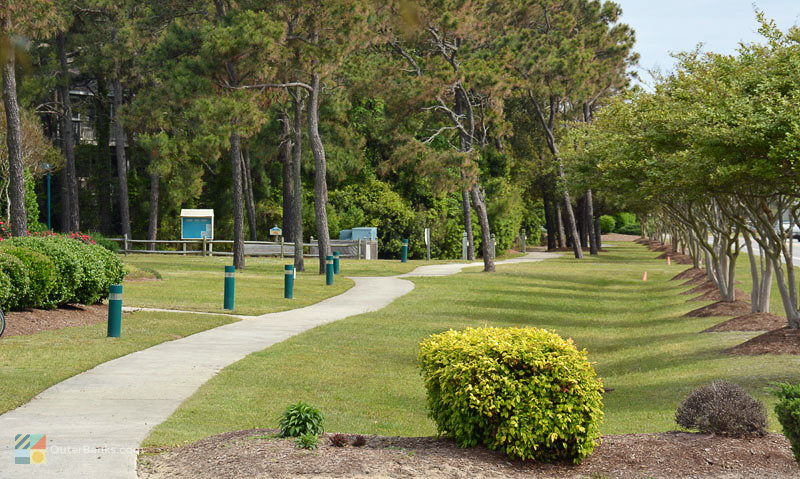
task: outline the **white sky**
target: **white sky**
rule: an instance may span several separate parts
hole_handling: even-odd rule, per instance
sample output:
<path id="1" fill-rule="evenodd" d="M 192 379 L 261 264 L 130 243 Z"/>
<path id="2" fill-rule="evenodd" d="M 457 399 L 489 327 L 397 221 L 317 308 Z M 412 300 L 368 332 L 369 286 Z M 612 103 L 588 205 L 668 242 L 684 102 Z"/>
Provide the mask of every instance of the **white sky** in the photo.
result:
<path id="1" fill-rule="evenodd" d="M 699 42 L 704 44 L 703 51 L 733 53 L 740 42 L 758 42 L 760 37 L 754 11 L 754 4 L 770 18 L 774 19 L 782 30 L 800 23 L 800 0 L 615 0 L 623 9 L 622 22 L 631 25 L 636 32 L 637 44 L 635 49 L 641 55 L 640 69 L 647 70 L 657 69 L 665 73 L 674 70 L 674 60 L 669 53 L 692 50 Z M 645 83 L 650 83 L 650 76 L 644 71 L 639 73 Z"/>

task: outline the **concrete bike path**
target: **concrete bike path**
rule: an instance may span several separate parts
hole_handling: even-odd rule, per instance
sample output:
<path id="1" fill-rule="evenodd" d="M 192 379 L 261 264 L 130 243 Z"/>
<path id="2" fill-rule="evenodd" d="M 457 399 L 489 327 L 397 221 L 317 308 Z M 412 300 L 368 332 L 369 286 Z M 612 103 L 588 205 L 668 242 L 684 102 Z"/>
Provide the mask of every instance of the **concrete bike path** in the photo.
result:
<path id="1" fill-rule="evenodd" d="M 253 317 L 148 348 L 99 365 L 51 387 L 26 404 L 0 416 L 0 478 L 84 478 L 89 479 L 136 478 L 137 448 L 151 430 L 170 416 L 180 404 L 223 368 L 251 354 L 314 327 L 351 316 L 381 309 L 413 289 L 415 284 L 399 277 L 354 277 L 355 286 L 342 294 L 303 308 Z M 14 438 L 15 434 L 47 434 L 46 464 L 14 465 Z M 482 263 L 422 266 L 402 277 L 439 276 L 456 273 L 463 268 Z M 538 261 L 559 255 L 532 252 L 524 257 L 496 263 L 501 264 Z M 442 270 L 441 266 L 453 266 L 452 270 Z"/>

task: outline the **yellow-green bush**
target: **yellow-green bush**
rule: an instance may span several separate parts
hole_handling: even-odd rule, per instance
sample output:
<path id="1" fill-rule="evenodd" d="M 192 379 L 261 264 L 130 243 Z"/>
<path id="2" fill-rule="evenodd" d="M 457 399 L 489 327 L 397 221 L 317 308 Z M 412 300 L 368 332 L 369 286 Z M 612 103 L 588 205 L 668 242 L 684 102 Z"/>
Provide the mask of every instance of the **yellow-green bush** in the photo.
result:
<path id="1" fill-rule="evenodd" d="M 470 447 L 481 443 L 491 449 L 502 451 L 512 458 L 546 461 L 567 460 L 578 463 L 592 452 L 599 440 L 599 426 L 602 420 L 602 385 L 588 359 L 586 352 L 577 350 L 572 342 L 548 331 L 532 328 L 470 328 L 460 331 L 450 331 L 427 338 L 420 345 L 419 360 L 426 386 L 430 416 L 434 420 L 441 435 L 453 438 L 460 447 Z"/>

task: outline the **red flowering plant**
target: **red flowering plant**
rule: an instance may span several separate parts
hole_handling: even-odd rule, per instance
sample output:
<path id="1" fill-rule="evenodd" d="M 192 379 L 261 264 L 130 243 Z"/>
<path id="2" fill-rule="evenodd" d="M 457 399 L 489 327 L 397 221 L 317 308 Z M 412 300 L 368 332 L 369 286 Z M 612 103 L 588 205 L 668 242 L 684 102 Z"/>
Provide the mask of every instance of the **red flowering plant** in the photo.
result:
<path id="1" fill-rule="evenodd" d="M 7 228 L 7 224 L 3 218 L 0 218 L 0 241 L 7 239 L 11 237 L 11 231 Z"/>

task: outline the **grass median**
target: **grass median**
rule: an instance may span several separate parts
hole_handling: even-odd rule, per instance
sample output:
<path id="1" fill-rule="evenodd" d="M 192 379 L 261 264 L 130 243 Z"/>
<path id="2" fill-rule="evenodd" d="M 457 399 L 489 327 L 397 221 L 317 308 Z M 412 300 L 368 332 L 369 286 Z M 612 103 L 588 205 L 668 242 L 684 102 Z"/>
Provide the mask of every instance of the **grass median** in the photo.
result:
<path id="1" fill-rule="evenodd" d="M 725 355 L 722 351 L 759 333 L 699 333 L 722 319 L 680 317 L 699 303 L 687 303 L 679 282 L 667 281 L 686 266 L 668 265 L 654 253 L 634 244 L 611 245 L 607 253 L 578 262 L 566 256 L 540 263 L 500 266 L 496 275 L 479 274 L 476 268 L 452 277 L 414 279 L 417 289 L 383 310 L 321 326 L 252 355 L 224 369 L 181 406 L 175 414 L 151 433 L 144 445 L 167 446 L 191 442 L 213 434 L 257 427 L 274 427 L 284 407 L 301 399 L 320 407 L 326 416 L 326 430 L 338 432 L 412 436 L 435 434 L 434 426 L 427 416 L 424 390 L 416 362 L 417 345 L 425 337 L 436 332 L 473 326 L 532 326 L 554 330 L 587 350 L 606 386 L 614 389 L 605 396 L 606 419 L 603 433 L 657 432 L 676 429 L 673 413 L 682 399 L 694 388 L 721 377 L 739 383 L 772 408 L 771 384 L 776 381 L 800 380 L 795 357 L 781 356 L 746 357 Z M 649 282 L 642 282 L 642 272 L 649 272 Z M 747 266 L 742 263 L 742 280 Z M 771 428 L 778 429 L 773 417 Z"/>

